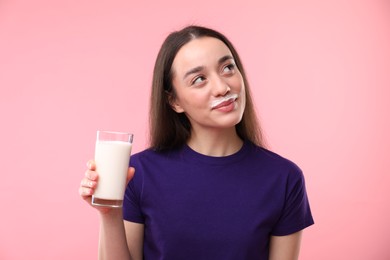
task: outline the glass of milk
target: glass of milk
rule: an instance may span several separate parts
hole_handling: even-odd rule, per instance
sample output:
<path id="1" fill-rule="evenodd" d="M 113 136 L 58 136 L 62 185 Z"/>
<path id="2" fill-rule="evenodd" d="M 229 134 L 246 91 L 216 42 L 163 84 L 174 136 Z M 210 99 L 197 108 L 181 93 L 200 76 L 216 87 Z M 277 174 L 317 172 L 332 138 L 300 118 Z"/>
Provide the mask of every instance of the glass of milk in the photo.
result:
<path id="1" fill-rule="evenodd" d="M 92 197 L 92 204 L 97 206 L 114 207 L 122 207 L 126 184 L 127 175 L 129 164 L 133 139 L 133 135 L 129 133 L 102 131 L 97 131 L 97 136 L 95 150 L 96 171 L 98 174 L 98 183 L 96 188 Z"/>

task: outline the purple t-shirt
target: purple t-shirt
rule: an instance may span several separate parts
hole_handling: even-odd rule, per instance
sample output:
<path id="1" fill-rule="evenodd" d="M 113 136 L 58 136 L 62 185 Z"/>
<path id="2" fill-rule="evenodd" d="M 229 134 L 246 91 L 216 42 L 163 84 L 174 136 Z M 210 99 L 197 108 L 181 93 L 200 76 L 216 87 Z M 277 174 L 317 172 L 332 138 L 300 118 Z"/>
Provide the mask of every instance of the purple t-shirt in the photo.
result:
<path id="1" fill-rule="evenodd" d="M 199 154 L 187 146 L 167 152 L 156 152 L 149 149 L 132 156 L 130 165 L 136 168 L 136 173 L 126 190 L 123 207 L 125 220 L 144 224 L 144 259 L 178 259 L 195 260 L 235 259 L 255 260 L 268 259 L 270 235 L 281 236 L 291 234 L 307 227 L 314 223 L 311 213 L 302 172 L 294 163 L 274 153 L 259 147 L 249 142 L 245 142 L 242 148 L 235 154 L 223 157 L 213 157 Z"/>

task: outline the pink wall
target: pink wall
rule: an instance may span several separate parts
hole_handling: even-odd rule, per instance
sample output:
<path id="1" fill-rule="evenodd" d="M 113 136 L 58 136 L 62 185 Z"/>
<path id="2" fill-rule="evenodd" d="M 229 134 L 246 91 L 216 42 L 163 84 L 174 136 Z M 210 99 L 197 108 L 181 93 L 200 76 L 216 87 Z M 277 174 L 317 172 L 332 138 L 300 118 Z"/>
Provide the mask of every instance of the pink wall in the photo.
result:
<path id="1" fill-rule="evenodd" d="M 38 0 L 34 1 L 4 0 L 0 2 L 0 157 L 1 162 L 0 201 L 0 259 L 97 259 L 98 215 L 78 197 L 78 186 L 85 169 L 85 162 L 93 156 L 95 130 L 100 129 L 130 131 L 135 134 L 134 152 L 140 151 L 146 144 L 148 99 L 153 63 L 161 42 L 170 31 L 191 23 L 215 27 L 231 38 L 240 52 L 248 73 L 260 116 L 271 148 L 299 164 L 304 171 L 316 224 L 305 231 L 300 259 L 307 260 L 351 259 L 358 260 L 390 260 L 390 191 L 387 187 L 390 181 L 388 164 L 390 151 L 389 99 L 390 95 L 390 6 L 385 0 L 348 1 L 344 0 L 318 1 L 307 0 L 293 1 L 284 0 L 274 1 L 257 0 L 232 2 L 200 0 L 191 4 L 184 1 L 146 1 Z"/>

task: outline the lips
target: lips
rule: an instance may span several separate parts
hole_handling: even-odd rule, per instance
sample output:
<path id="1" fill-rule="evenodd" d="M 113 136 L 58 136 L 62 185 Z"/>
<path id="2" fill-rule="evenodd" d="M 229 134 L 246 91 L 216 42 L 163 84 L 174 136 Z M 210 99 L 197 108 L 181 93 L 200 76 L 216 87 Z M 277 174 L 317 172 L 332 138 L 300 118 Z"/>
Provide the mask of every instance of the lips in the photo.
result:
<path id="1" fill-rule="evenodd" d="M 212 108 L 215 109 L 216 109 L 227 106 L 231 104 L 235 101 L 235 99 L 231 99 L 227 101 L 225 101 L 214 107 Z"/>
<path id="2" fill-rule="evenodd" d="M 230 94 L 228 95 L 223 97 L 219 99 L 215 100 L 211 103 L 211 108 L 213 109 L 217 109 L 223 107 L 228 106 L 234 102 L 238 97 L 238 95 L 236 94 Z"/>

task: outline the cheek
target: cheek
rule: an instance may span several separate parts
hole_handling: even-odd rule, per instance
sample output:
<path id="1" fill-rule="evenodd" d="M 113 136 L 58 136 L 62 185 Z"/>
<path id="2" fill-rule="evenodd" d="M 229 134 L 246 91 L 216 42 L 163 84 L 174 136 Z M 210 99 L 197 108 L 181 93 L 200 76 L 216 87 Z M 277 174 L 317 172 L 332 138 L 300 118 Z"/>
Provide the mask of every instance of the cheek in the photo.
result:
<path id="1" fill-rule="evenodd" d="M 207 95 L 197 94 L 193 94 L 188 97 L 187 102 L 191 107 L 196 108 L 204 108 L 209 106 L 209 99 Z"/>
<path id="2" fill-rule="evenodd" d="M 237 90 L 235 91 L 241 92 L 246 90 L 242 90 L 245 88 L 243 79 L 241 73 L 237 73 L 234 78 L 233 76 L 231 79 L 231 83 L 230 81 L 231 86 L 235 86 L 233 87 Z"/>
<path id="3" fill-rule="evenodd" d="M 193 112 L 198 111 L 209 108 L 209 100 L 207 96 L 200 93 L 196 93 L 192 92 L 194 93 L 188 93 L 185 95 L 183 95 L 177 99 L 179 104 L 183 108 L 185 112 L 192 114 Z"/>
<path id="4" fill-rule="evenodd" d="M 240 92 L 241 102 L 242 108 L 244 109 L 246 105 L 246 88 L 243 82 L 242 81 L 241 86 Z"/>

